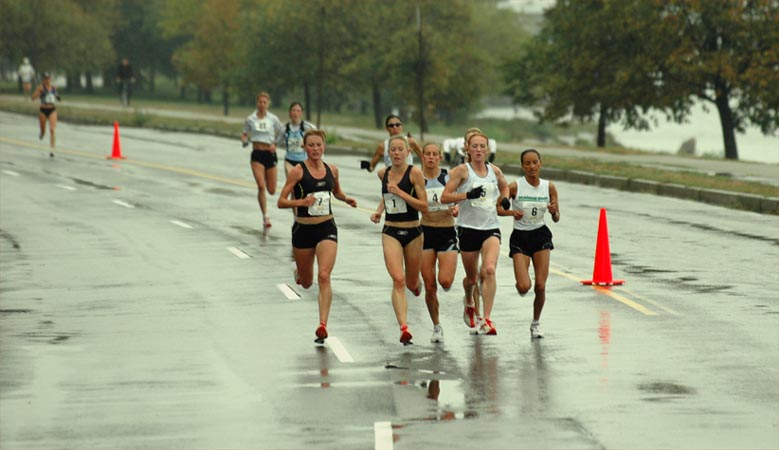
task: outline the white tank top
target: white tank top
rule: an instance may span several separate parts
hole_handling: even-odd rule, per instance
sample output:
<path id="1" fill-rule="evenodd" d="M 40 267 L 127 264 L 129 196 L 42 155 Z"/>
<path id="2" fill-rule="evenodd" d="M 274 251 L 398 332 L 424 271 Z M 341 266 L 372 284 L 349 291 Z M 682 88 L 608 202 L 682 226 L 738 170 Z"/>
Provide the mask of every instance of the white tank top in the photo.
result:
<path id="1" fill-rule="evenodd" d="M 392 162 L 390 158 L 388 153 L 389 149 L 389 139 L 384 140 L 384 162 L 387 167 L 392 166 Z M 406 163 L 411 166 L 412 166 L 414 162 L 413 156 L 413 152 L 409 147 L 409 154 L 406 160 Z"/>
<path id="2" fill-rule="evenodd" d="M 517 195 L 512 201 L 512 208 L 515 210 L 520 210 L 524 212 L 523 218 L 514 221 L 514 229 L 525 231 L 534 230 L 542 227 L 546 224 L 544 217 L 547 211 L 547 206 L 550 201 L 549 192 L 549 180 L 540 179 L 539 186 L 533 186 L 528 183 L 525 177 L 517 178 Z"/>
<path id="3" fill-rule="evenodd" d="M 466 199 L 460 203 L 459 215 L 456 220 L 456 225 L 467 228 L 482 230 L 489 230 L 499 228 L 499 224 L 496 207 L 497 199 L 499 195 L 498 182 L 494 171 L 491 164 L 487 164 L 487 173 L 485 177 L 481 177 L 476 174 L 472 168 L 470 163 L 465 163 L 468 170 L 468 178 L 457 188 L 456 192 L 461 193 L 465 193 L 478 186 L 484 187 L 484 193 L 482 197 L 475 199 Z"/>

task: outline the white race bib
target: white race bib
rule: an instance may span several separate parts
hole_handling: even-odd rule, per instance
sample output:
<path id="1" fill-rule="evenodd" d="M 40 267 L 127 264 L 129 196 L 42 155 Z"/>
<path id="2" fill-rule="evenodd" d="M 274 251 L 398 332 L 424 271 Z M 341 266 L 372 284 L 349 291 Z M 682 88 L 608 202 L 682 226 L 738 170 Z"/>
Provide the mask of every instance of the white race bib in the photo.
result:
<path id="1" fill-rule="evenodd" d="M 308 207 L 308 214 L 311 216 L 320 216 L 329 215 L 330 211 L 331 193 L 328 191 L 318 191 L 313 193 L 313 195 L 316 200 L 313 205 Z"/>
<path id="2" fill-rule="evenodd" d="M 484 209 L 491 210 L 495 209 L 496 206 L 495 201 L 495 197 L 496 187 L 493 183 L 483 184 L 474 183 L 471 188 L 475 188 L 480 186 L 484 189 L 480 198 L 470 200 L 472 206 Z"/>
<path id="3" fill-rule="evenodd" d="M 406 213 L 408 210 L 406 202 L 400 197 L 394 194 L 390 193 L 383 193 L 385 209 L 386 213 L 391 214 L 399 214 Z"/>
<path id="4" fill-rule="evenodd" d="M 543 202 L 521 202 L 521 209 L 524 213 L 522 218 L 519 221 L 520 223 L 528 225 L 539 223 L 543 221 L 543 217 L 546 211 L 547 204 Z"/>
<path id="5" fill-rule="evenodd" d="M 428 199 L 428 211 L 430 212 L 446 210 L 448 209 L 448 205 L 440 203 L 440 199 L 444 189 L 444 187 L 433 187 L 425 189 L 427 193 Z"/>
<path id="6" fill-rule="evenodd" d="M 291 153 L 305 153 L 305 151 L 302 147 L 302 138 L 289 138 L 287 142 L 288 143 L 288 147 L 287 151 Z"/>

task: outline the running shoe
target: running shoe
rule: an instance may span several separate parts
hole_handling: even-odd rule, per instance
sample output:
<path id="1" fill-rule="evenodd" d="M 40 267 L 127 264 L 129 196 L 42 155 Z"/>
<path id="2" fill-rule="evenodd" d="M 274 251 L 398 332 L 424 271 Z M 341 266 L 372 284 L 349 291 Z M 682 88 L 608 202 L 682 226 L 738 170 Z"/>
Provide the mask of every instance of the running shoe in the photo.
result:
<path id="1" fill-rule="evenodd" d="M 265 217 L 264 219 L 263 217 L 263 227 L 264 229 L 268 229 L 272 227 L 272 224 L 269 218 Z"/>
<path id="2" fill-rule="evenodd" d="M 320 322 L 319 326 L 315 332 L 316 338 L 314 342 L 318 344 L 324 344 L 325 339 L 329 336 L 328 335 L 325 324 Z"/>
<path id="3" fill-rule="evenodd" d="M 401 327 L 401 331 L 400 342 L 405 346 L 414 344 L 411 341 L 412 337 L 413 338 L 412 334 L 408 331 L 408 325 Z"/>
<path id="4" fill-rule="evenodd" d="M 490 319 L 486 318 L 480 320 L 479 333 L 477 334 L 484 335 L 498 335 L 494 323 Z"/>
<path id="5" fill-rule="evenodd" d="M 54 153 L 52 152 L 50 152 L 49 156 L 51 157 L 49 158 L 54 158 Z"/>
<path id="6" fill-rule="evenodd" d="M 434 326 L 434 330 L 433 334 L 430 339 L 431 344 L 432 343 L 443 343 L 444 341 L 444 334 L 442 326 L 439 324 Z"/>
<path id="7" fill-rule="evenodd" d="M 544 337 L 543 332 L 540 330 L 538 322 L 533 324 L 532 323 L 530 329 L 531 339 L 537 339 L 542 338 Z"/>
<path id="8" fill-rule="evenodd" d="M 464 297 L 464 310 L 463 319 L 465 324 L 470 328 L 474 328 L 477 324 L 476 317 L 476 311 L 473 303 L 469 304 L 467 301 L 467 297 Z"/>

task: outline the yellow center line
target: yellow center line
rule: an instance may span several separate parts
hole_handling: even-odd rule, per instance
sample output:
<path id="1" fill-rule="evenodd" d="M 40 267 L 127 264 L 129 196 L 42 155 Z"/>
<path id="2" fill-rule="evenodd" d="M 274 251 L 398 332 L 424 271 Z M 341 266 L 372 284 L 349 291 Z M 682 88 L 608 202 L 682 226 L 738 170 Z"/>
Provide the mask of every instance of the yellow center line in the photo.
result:
<path id="1" fill-rule="evenodd" d="M 146 167 L 203 178 L 228 184 L 251 188 L 256 188 L 256 184 L 236 179 L 223 177 L 188 169 L 150 162 L 135 160 L 126 159 L 122 160 L 113 160 L 117 163 Z M 646 315 L 657 315 L 656 312 L 637 302 L 614 292 L 608 287 L 592 286 L 592 288 Z M 5 142 L 25 147 L 48 151 L 50 150 L 48 146 L 4 137 L 0 137 L 0 142 Z M 95 159 L 106 159 L 106 155 L 98 155 L 94 153 L 64 148 L 57 148 L 56 152 Z M 623 291 L 673 315 L 679 315 L 679 313 L 654 301 L 623 289 Z M 550 266 L 550 272 L 579 283 L 582 278 Z M 356 209 L 373 214 L 374 209 L 367 209 L 358 206 Z M 336 203 L 337 205 L 346 207 L 348 205 Z M 508 257 L 507 252 L 502 253 Z"/>

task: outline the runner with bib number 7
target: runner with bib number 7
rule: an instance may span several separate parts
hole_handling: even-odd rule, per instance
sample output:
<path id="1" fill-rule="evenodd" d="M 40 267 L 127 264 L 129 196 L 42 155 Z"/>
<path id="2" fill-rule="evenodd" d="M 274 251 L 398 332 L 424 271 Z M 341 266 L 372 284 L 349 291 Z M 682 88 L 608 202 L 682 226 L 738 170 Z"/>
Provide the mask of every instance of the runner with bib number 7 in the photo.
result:
<path id="1" fill-rule="evenodd" d="M 316 337 L 315 342 L 322 345 L 328 336 L 326 328 L 332 301 L 332 291 L 330 276 L 336 260 L 338 233 L 332 212 L 331 197 L 345 202 L 352 207 L 358 206 L 356 200 L 345 195 L 340 185 L 338 167 L 326 164 L 322 159 L 325 149 L 325 131 L 313 129 L 306 132 L 302 141 L 307 154 L 307 159 L 291 169 L 276 205 L 280 208 L 296 208 L 295 222 L 292 229 L 293 255 L 296 263 L 295 278 L 296 283 L 307 289 L 313 284 L 315 259 L 318 266 L 317 278 L 318 282 L 319 325 L 315 332 Z"/>

